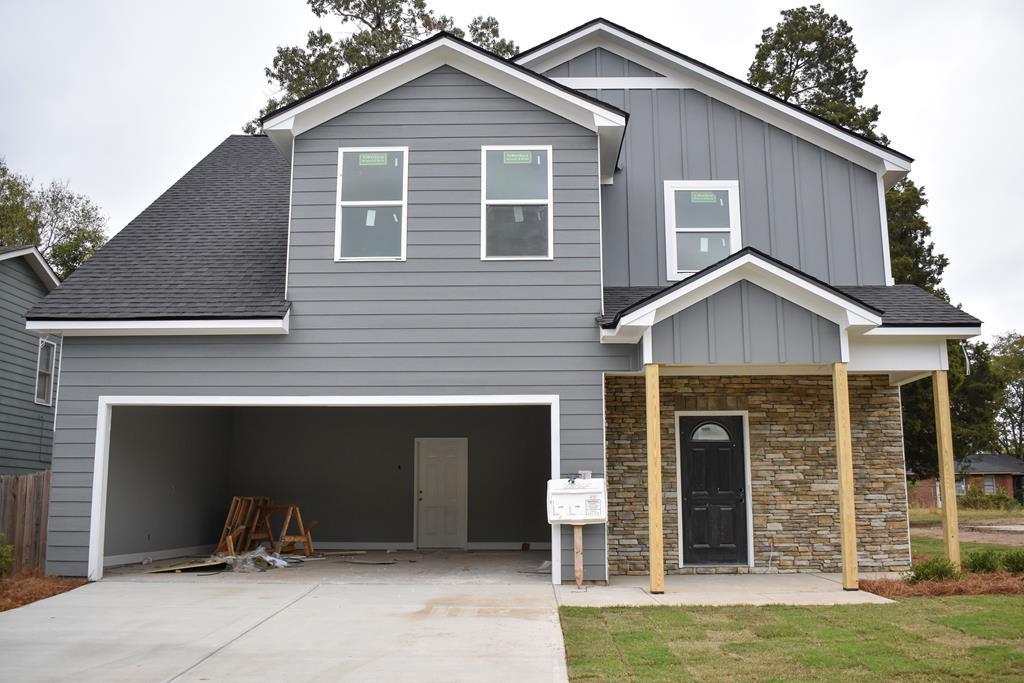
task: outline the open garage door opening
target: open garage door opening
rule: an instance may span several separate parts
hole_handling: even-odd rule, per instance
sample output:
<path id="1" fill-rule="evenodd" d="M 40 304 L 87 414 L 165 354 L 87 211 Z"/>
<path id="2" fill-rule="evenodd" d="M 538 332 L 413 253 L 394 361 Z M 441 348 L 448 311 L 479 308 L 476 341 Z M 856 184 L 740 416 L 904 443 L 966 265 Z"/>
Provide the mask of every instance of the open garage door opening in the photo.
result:
<path id="1" fill-rule="evenodd" d="M 545 515 L 545 485 L 550 476 L 557 439 L 552 437 L 553 405 L 351 406 L 111 405 L 109 415 L 101 537 L 92 539 L 93 551 L 107 567 L 209 553 L 217 543 L 233 496 L 268 496 L 275 504 L 298 505 L 307 524 L 315 520 L 313 539 L 317 550 L 364 549 L 373 552 L 507 553 L 515 570 L 550 559 L 551 531 Z"/>

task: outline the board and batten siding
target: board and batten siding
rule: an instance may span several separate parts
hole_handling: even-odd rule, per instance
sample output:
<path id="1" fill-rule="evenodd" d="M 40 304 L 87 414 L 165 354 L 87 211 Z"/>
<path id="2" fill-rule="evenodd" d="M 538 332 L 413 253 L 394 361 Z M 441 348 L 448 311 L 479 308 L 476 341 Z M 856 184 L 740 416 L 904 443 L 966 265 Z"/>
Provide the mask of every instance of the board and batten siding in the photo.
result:
<path id="1" fill-rule="evenodd" d="M 723 364 L 803 364 L 835 362 L 841 360 L 840 335 L 838 325 L 752 283 L 740 281 L 718 292 L 654 326 L 652 332 L 653 362 L 704 365 Z"/>
<path id="2" fill-rule="evenodd" d="M 634 369 L 635 349 L 599 344 L 595 319 L 601 308 L 600 217 L 597 142 L 595 134 L 452 68 L 443 67 L 391 91 L 299 136 L 295 141 L 288 294 L 292 303 L 289 335 L 275 337 L 70 338 L 65 341 L 65 364 L 55 453 L 47 571 L 81 576 L 87 569 L 88 524 L 97 397 L 104 394 L 376 395 L 557 394 L 560 398 L 562 474 L 584 469 L 603 473 L 603 372 Z M 548 144 L 553 146 L 554 218 L 554 259 L 546 261 L 480 261 L 480 171 L 481 145 Z M 335 262 L 333 258 L 338 147 L 409 146 L 408 231 L 406 262 Z M 604 528 L 587 528 L 585 560 L 588 578 L 605 578 Z M 567 528 L 562 553 L 568 577 L 573 561 Z"/>
<path id="3" fill-rule="evenodd" d="M 661 77 L 662 74 L 603 48 L 592 49 L 546 71 L 544 75 L 550 78 L 573 77 Z"/>
<path id="4" fill-rule="evenodd" d="M 23 257 L 0 260 L 0 473 L 20 474 L 49 468 L 53 436 L 53 407 L 35 403 L 36 377 L 39 337 L 25 329 L 25 313 L 49 292 Z M 60 337 L 48 336 L 57 346 L 58 355 L 55 361 L 55 377 L 59 376 Z M 57 388 L 55 379 L 54 394 Z"/>
<path id="5" fill-rule="evenodd" d="M 884 254 L 877 174 L 692 89 L 606 89 L 582 91 L 630 113 L 619 169 L 612 184 L 602 186 L 606 286 L 667 286 L 664 180 L 739 180 L 742 246 L 752 246 L 830 284 L 885 285 Z"/>

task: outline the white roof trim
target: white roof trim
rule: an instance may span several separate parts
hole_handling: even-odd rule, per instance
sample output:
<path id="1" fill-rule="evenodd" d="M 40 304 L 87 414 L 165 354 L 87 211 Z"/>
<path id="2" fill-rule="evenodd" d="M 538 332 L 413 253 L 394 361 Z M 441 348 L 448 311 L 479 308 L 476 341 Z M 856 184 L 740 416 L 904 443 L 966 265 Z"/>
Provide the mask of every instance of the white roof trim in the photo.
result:
<path id="1" fill-rule="evenodd" d="M 933 327 L 907 327 L 889 326 L 875 328 L 865 331 L 864 335 L 877 336 L 902 337 L 939 337 L 945 339 L 967 339 L 981 334 L 981 326 L 971 326 L 961 327 L 955 326 Z"/>
<path id="2" fill-rule="evenodd" d="M 52 269 L 37 248 L 32 246 L 0 254 L 0 261 L 18 257 L 26 257 L 30 266 L 49 291 L 59 287 L 60 281 Z"/>
<path id="3" fill-rule="evenodd" d="M 290 311 L 282 318 L 253 319 L 173 320 L 28 320 L 25 328 L 39 333 L 53 333 L 68 336 L 171 336 L 194 335 L 263 335 L 288 334 Z"/>
<path id="4" fill-rule="evenodd" d="M 602 177 L 610 179 L 613 173 L 626 122 L 626 117 L 581 95 L 568 92 L 541 77 L 526 73 L 498 58 L 490 56 L 447 36 L 424 43 L 397 58 L 375 67 L 293 107 L 270 117 L 264 123 L 264 131 L 275 145 L 288 157 L 295 137 L 358 106 L 437 68 L 447 65 L 533 103 L 598 134 L 601 141 L 601 161 Z"/>
<path id="5" fill-rule="evenodd" d="M 733 261 L 702 276 L 695 278 L 660 296 L 643 306 L 622 316 L 615 330 L 601 330 L 601 343 L 636 343 L 650 327 L 736 283 L 745 280 L 776 294 L 795 304 L 837 324 L 841 331 L 864 331 L 881 325 L 881 316 L 873 310 L 857 304 L 826 288 L 809 281 L 755 254 L 746 254 Z"/>
<path id="6" fill-rule="evenodd" d="M 595 47 L 602 47 L 672 78 L 680 79 L 709 96 L 800 137 L 842 157 L 873 170 L 883 177 L 888 188 L 910 171 L 911 163 L 902 157 L 871 144 L 855 135 L 844 133 L 811 115 L 792 108 L 768 96 L 742 86 L 706 67 L 638 38 L 604 22 L 596 22 L 515 60 L 519 63 L 541 73 Z M 558 82 L 568 85 L 579 79 L 553 78 Z"/>

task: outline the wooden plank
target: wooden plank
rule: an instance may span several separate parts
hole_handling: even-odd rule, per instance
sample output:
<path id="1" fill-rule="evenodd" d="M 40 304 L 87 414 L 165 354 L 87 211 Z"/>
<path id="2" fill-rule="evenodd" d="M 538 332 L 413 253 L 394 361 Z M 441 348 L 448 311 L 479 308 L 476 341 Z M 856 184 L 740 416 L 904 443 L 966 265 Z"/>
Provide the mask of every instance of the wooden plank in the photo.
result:
<path id="1" fill-rule="evenodd" d="M 858 579 L 858 569 L 852 445 L 847 368 L 847 363 L 840 362 L 832 364 L 834 414 L 835 422 L 839 509 L 840 517 L 840 537 L 842 564 L 842 581 L 844 590 L 857 590 L 859 586 Z"/>
<path id="2" fill-rule="evenodd" d="M 935 371 L 932 376 L 933 382 L 933 397 L 939 465 L 939 476 L 942 504 L 942 520 L 944 543 L 947 557 L 955 566 L 960 567 L 960 548 L 957 501 L 955 482 L 956 471 L 954 461 L 947 371 Z"/>
<path id="3" fill-rule="evenodd" d="M 649 548 L 650 566 L 650 593 L 664 593 L 664 584 L 663 509 L 662 492 L 661 415 L 660 404 L 660 373 L 658 364 L 647 364 L 645 368 L 647 455 Z"/>
<path id="4" fill-rule="evenodd" d="M 583 525 L 573 525 L 574 572 L 574 576 L 577 588 L 578 589 L 582 588 L 584 573 L 583 542 Z"/>

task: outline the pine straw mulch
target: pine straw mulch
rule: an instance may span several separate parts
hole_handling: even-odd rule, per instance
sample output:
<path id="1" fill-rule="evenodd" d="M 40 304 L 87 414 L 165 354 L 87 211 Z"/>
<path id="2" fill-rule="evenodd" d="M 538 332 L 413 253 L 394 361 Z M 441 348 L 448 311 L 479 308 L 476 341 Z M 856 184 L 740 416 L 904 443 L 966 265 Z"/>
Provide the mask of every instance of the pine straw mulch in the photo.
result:
<path id="1" fill-rule="evenodd" d="M 84 579 L 23 573 L 16 576 L 0 578 L 0 612 L 10 610 L 49 597 L 75 589 L 87 583 Z"/>
<path id="2" fill-rule="evenodd" d="M 957 579 L 938 581 L 922 581 L 914 583 L 899 579 L 864 580 L 860 582 L 862 588 L 872 593 L 888 598 L 919 596 L 930 597 L 941 596 L 1010 594 L 1024 594 L 1024 575 L 1017 575 L 1004 572 L 982 574 L 966 573 Z"/>

